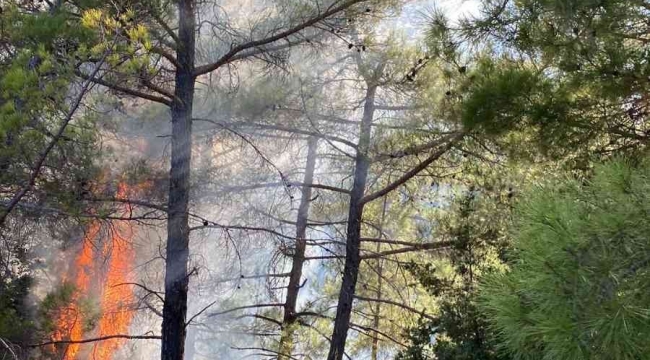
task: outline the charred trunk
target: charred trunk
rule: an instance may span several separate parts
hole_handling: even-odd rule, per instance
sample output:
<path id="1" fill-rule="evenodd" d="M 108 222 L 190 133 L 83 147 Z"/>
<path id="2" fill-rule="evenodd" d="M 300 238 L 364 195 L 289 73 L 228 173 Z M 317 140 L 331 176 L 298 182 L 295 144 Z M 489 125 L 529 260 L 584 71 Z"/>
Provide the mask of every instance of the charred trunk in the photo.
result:
<path id="1" fill-rule="evenodd" d="M 183 0 L 178 2 L 179 20 L 177 57 L 179 65 L 175 77 L 175 97 L 171 106 L 172 128 L 170 183 L 168 205 L 168 234 L 166 251 L 165 296 L 163 310 L 161 360 L 182 360 L 184 356 L 184 348 L 186 333 L 187 296 L 189 279 L 188 271 L 189 241 L 188 206 L 190 190 L 190 169 L 192 145 L 192 110 L 194 91 L 195 14 L 194 13 L 194 0 Z"/>
<path id="2" fill-rule="evenodd" d="M 313 182 L 313 177 L 315 168 L 318 138 L 314 137 L 310 137 L 308 143 L 308 152 L 300 203 L 297 216 L 296 227 L 296 241 L 286 298 L 284 309 L 284 314 L 282 326 L 282 333 L 279 348 L 278 360 L 286 360 L 290 359 L 293 351 L 293 337 L 297 320 L 296 313 L 296 305 L 301 285 L 302 270 L 305 261 L 306 239 L 306 234 L 309 210 L 312 193 L 312 189 L 310 186 Z"/>

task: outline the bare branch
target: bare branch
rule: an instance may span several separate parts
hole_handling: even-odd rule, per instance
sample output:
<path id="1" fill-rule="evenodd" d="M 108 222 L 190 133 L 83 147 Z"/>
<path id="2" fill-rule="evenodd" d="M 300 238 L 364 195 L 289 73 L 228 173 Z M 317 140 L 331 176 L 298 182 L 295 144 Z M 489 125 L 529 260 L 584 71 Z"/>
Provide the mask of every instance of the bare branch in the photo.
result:
<path id="1" fill-rule="evenodd" d="M 262 274 L 246 276 L 242 275 L 238 277 L 227 278 L 221 279 L 216 281 L 216 283 L 222 283 L 241 280 L 249 279 L 270 278 L 274 278 L 287 277 L 291 274 L 289 273 L 282 273 L 278 274 Z"/>
<path id="2" fill-rule="evenodd" d="M 410 247 L 414 247 L 426 245 L 432 243 L 413 242 L 388 239 L 378 238 L 361 238 L 360 241 L 362 242 L 366 242 L 379 243 L 393 245 L 401 245 Z"/>
<path id="3" fill-rule="evenodd" d="M 265 316 L 257 314 L 243 314 L 245 315 L 238 316 L 237 319 L 239 319 L 247 317 L 251 317 L 256 318 L 270 322 L 282 327 L 282 322 L 272 318 Z"/>
<path id="4" fill-rule="evenodd" d="M 201 309 L 201 310 L 187 320 L 185 326 L 186 326 L 190 325 L 193 320 L 202 314 L 219 301 L 217 300 L 215 300 Z"/>
<path id="5" fill-rule="evenodd" d="M 75 74 L 80 77 L 84 79 L 92 82 L 106 87 L 115 91 L 123 93 L 132 96 L 148 100 L 170 106 L 172 102 L 171 99 L 164 97 L 154 95 L 120 85 L 106 81 L 100 78 L 95 77 L 96 74 L 89 75 L 85 74 L 79 70 L 75 70 Z"/>
<path id="6" fill-rule="evenodd" d="M 420 163 L 395 181 L 384 188 L 371 194 L 365 196 L 359 201 L 363 204 L 373 201 L 389 193 L 405 183 L 415 176 L 443 155 L 450 149 L 460 140 L 466 135 L 466 132 L 461 132 L 451 137 L 448 143 L 432 154 L 425 160 Z"/>
<path id="7" fill-rule="evenodd" d="M 409 247 L 384 251 L 382 252 L 372 254 L 362 255 L 361 259 L 365 260 L 370 259 L 375 259 L 391 255 L 395 255 L 410 252 L 414 252 L 428 250 L 438 250 L 447 248 L 453 245 L 453 242 L 449 241 L 439 242 L 416 245 Z"/>
<path id="8" fill-rule="evenodd" d="M 11 354 L 14 360 L 18 360 L 18 356 L 17 355 L 13 349 L 4 339 L 0 338 L 0 344 L 2 344 L 5 349 Z"/>
<path id="9" fill-rule="evenodd" d="M 306 187 L 321 189 L 345 194 L 349 194 L 351 192 L 349 190 L 332 186 L 320 184 L 307 184 L 299 182 L 291 181 L 281 182 L 265 183 L 249 185 L 235 186 L 226 187 L 221 189 L 220 191 L 229 192 L 252 190 L 275 187 L 287 186 Z"/>
<path id="10" fill-rule="evenodd" d="M 51 341 L 38 344 L 32 344 L 27 346 L 32 348 L 41 347 L 50 345 L 65 344 L 82 344 L 87 343 L 98 342 L 115 339 L 143 340 L 148 340 L 152 339 L 159 340 L 163 337 L 156 335 L 130 335 L 121 334 L 117 335 L 109 335 L 101 337 L 79 340 L 69 340 Z"/>
<path id="11" fill-rule="evenodd" d="M 149 302 L 147 300 L 143 300 L 144 305 L 152 312 L 158 316 L 162 318 L 163 316 L 162 312 L 159 310 Z"/>
<path id="12" fill-rule="evenodd" d="M 380 335 L 401 346 L 405 348 L 407 347 L 405 344 L 390 336 L 385 333 L 373 328 L 353 323 L 350 323 L 350 328 L 352 329 L 360 332 L 359 329 L 366 331 L 370 331 Z M 367 336 L 368 334 L 363 333 Z M 356 328 L 358 329 L 353 329 Z"/>
<path id="13" fill-rule="evenodd" d="M 301 24 L 264 39 L 256 40 L 236 46 L 214 63 L 197 67 L 194 72 L 194 76 L 199 76 L 213 71 L 235 60 L 235 56 L 245 50 L 260 47 L 288 37 L 315 25 L 321 21 L 329 17 L 367 0 L 349 0 L 338 6 L 333 7 L 317 16 Z"/>
<path id="14" fill-rule="evenodd" d="M 190 228 L 190 231 L 194 231 L 204 229 L 214 228 L 226 230 L 226 231 L 231 230 L 252 231 L 269 233 L 282 238 L 287 239 L 294 240 L 295 238 L 281 233 L 277 231 L 266 228 L 260 227 L 245 226 L 237 225 L 223 225 L 212 222 L 205 220 L 208 225 L 198 226 Z M 199 217 L 195 215 L 198 219 L 204 219 Z"/>
<path id="15" fill-rule="evenodd" d="M 420 244 L 414 244 L 412 246 L 375 253 L 361 255 L 360 258 L 363 260 L 375 259 L 385 257 L 391 255 L 395 255 L 404 253 L 421 251 L 430 250 L 438 250 L 447 248 L 453 245 L 453 242 L 449 241 L 439 242 Z M 318 260 L 341 259 L 345 259 L 345 255 L 326 255 L 322 256 L 318 256 L 306 257 L 305 260 Z"/>
<path id="16" fill-rule="evenodd" d="M 210 317 L 214 317 L 227 314 L 233 312 L 241 310 L 256 308 L 275 307 L 281 307 L 285 305 L 282 303 L 269 303 L 267 304 L 259 304 L 243 306 L 237 307 L 222 311 L 209 314 L 208 316 Z"/>
<path id="17" fill-rule="evenodd" d="M 357 145 L 350 141 L 337 137 L 307 130 L 283 126 L 279 125 L 255 123 L 239 121 L 237 122 L 227 122 L 201 118 L 194 118 L 193 121 L 198 121 L 207 122 L 218 126 L 224 128 L 249 127 L 264 130 L 273 130 L 317 137 L 339 142 L 348 146 L 356 149 Z"/>
<path id="18" fill-rule="evenodd" d="M 286 354 L 278 352 L 277 351 L 264 348 L 256 347 L 231 347 L 231 349 L 238 350 L 254 350 L 272 353 L 273 355 L 260 355 L 263 356 L 281 356 L 286 357 L 290 359 L 299 360 L 299 359 L 294 357 L 289 354 Z"/>
<path id="19" fill-rule="evenodd" d="M 420 311 L 405 304 L 386 299 L 379 299 L 369 298 L 357 295 L 353 297 L 358 300 L 371 302 L 387 304 L 399 307 L 420 315 L 430 320 L 435 320 L 435 318 L 425 313 L 425 310 Z"/>
<path id="20" fill-rule="evenodd" d="M 174 45 L 177 46 L 181 43 L 176 33 L 171 28 L 167 22 L 165 22 L 163 18 L 160 17 L 158 13 L 155 10 L 151 12 L 151 13 L 153 17 L 156 21 L 165 31 L 172 39 L 174 41 Z"/>
<path id="21" fill-rule="evenodd" d="M 409 105 L 396 106 L 382 105 L 375 105 L 375 109 L 379 110 L 394 111 L 398 111 L 415 110 L 419 108 L 417 106 Z"/>
<path id="22" fill-rule="evenodd" d="M 149 50 L 153 53 L 160 55 L 166 59 L 174 66 L 179 69 L 180 65 L 180 64 L 176 58 L 170 53 L 164 49 L 159 47 L 154 46 Z"/>
<path id="23" fill-rule="evenodd" d="M 110 287 L 116 287 L 126 285 L 130 285 L 139 287 L 151 294 L 155 295 L 161 302 L 164 302 L 163 296 L 159 295 L 163 293 L 150 289 L 144 285 L 138 283 L 128 282 L 124 282 L 126 283 L 122 283 L 116 284 Z"/>
<path id="24" fill-rule="evenodd" d="M 416 155 L 439 146 L 458 133 L 452 133 L 445 136 L 441 138 L 422 144 L 408 147 L 404 149 L 387 154 L 381 154 L 372 159 L 373 162 L 386 160 L 391 159 L 396 159 Z"/>

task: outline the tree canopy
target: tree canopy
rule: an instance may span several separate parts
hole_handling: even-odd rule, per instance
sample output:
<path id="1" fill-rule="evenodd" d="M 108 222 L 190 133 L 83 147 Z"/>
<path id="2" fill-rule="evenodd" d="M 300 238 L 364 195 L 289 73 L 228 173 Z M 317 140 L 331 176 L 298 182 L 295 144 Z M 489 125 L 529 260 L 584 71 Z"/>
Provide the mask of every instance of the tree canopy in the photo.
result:
<path id="1" fill-rule="evenodd" d="M 647 200 L 649 176 L 647 163 L 635 164 L 619 160 L 596 167 L 593 177 L 584 182 L 572 179 L 549 183 L 530 190 L 516 206 L 513 230 L 510 269 L 504 273 L 491 274 L 483 286 L 480 304 L 487 314 L 498 337 L 500 346 L 516 358 L 529 359 L 637 359 L 647 357 L 648 351 L 646 337 L 649 330 L 647 298 L 648 277 Z"/>
<path id="2" fill-rule="evenodd" d="M 648 119 L 648 34 L 650 7 L 642 0 L 482 0 L 450 5 L 392 0 L 250 0 L 235 2 L 212 0 L 50 0 L 36 1 L 8 0 L 0 5 L 0 357 L 15 359 L 112 360 L 159 357 L 164 360 L 229 358 L 326 359 L 631 359 L 644 358 L 648 306 L 645 235 Z"/>

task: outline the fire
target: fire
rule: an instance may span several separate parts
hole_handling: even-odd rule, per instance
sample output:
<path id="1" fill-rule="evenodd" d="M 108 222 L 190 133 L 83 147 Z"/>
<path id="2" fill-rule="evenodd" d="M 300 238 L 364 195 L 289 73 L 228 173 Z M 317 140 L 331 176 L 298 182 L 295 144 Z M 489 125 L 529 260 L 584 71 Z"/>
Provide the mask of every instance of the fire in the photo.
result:
<path id="1" fill-rule="evenodd" d="M 74 342 L 85 339 L 127 334 L 133 315 L 130 305 L 136 302 L 132 284 L 134 281 L 131 267 L 135 258 L 135 254 L 132 241 L 134 232 L 128 221 L 117 220 L 113 222 L 108 235 L 103 236 L 99 220 L 91 223 L 83 240 L 82 248 L 76 257 L 74 264 L 64 278 L 64 282 L 74 284 L 74 291 L 69 306 L 61 310 L 56 322 L 56 329 L 52 336 L 54 341 L 69 340 Z M 98 360 L 111 360 L 114 354 L 124 343 L 126 339 L 111 339 L 86 345 L 71 343 L 64 349 L 63 360 L 72 360 L 92 358 Z M 88 303 L 89 299 L 97 299 L 100 317 L 95 326 L 91 326 L 94 320 L 87 310 L 79 308 L 82 301 Z M 117 198 L 126 198 L 129 190 L 123 182 L 118 188 Z M 130 205 L 124 204 L 121 211 L 125 217 L 131 213 Z"/>

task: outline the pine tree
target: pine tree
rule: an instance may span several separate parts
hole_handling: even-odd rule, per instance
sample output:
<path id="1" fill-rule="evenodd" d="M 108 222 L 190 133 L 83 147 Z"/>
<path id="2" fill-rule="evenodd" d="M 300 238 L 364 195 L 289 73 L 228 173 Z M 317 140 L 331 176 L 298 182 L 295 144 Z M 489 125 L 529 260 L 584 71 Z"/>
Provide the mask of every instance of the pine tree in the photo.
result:
<path id="1" fill-rule="evenodd" d="M 584 181 L 571 178 L 537 187 L 524 194 L 515 212 L 510 268 L 506 273 L 492 274 L 481 289 L 480 305 L 498 336 L 500 347 L 518 359 L 647 359 L 650 353 L 647 338 L 650 331 L 648 316 L 650 311 L 648 294 L 649 278 L 648 199 L 650 187 L 650 168 L 644 160 L 639 165 L 619 160 L 596 167 L 594 176 Z"/>

